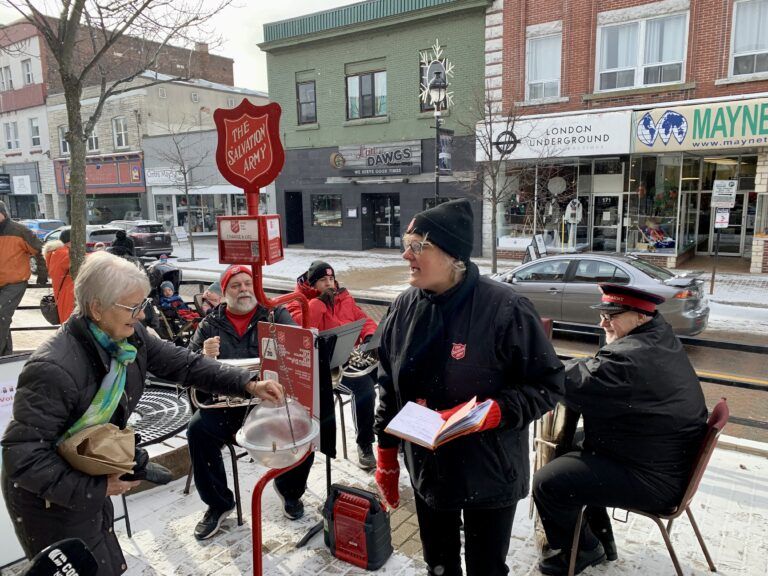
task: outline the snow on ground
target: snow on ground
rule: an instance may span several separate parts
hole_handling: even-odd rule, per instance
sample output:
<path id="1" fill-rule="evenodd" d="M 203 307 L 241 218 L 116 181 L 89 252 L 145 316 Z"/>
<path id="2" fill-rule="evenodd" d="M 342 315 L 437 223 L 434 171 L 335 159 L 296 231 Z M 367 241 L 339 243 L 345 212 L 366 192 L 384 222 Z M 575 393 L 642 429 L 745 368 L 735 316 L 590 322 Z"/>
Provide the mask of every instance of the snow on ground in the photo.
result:
<path id="1" fill-rule="evenodd" d="M 710 314 L 708 322 L 708 330 L 726 331 L 763 334 L 768 334 L 768 307 L 750 307 L 726 304 L 712 300 L 710 303 Z"/>

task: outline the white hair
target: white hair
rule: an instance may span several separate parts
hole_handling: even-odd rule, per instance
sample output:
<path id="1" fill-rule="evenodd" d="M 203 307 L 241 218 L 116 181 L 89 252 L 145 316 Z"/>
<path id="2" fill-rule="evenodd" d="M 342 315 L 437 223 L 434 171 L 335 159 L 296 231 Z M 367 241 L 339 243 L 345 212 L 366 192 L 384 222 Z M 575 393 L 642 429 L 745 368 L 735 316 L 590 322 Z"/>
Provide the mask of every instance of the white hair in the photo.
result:
<path id="1" fill-rule="evenodd" d="M 128 293 L 139 290 L 146 295 L 150 290 L 150 283 L 144 270 L 127 260 L 104 251 L 98 251 L 87 256 L 77 275 L 74 286 L 75 296 L 78 309 L 86 316 L 90 315 L 91 305 L 97 301 L 102 307 L 110 307 Z"/>

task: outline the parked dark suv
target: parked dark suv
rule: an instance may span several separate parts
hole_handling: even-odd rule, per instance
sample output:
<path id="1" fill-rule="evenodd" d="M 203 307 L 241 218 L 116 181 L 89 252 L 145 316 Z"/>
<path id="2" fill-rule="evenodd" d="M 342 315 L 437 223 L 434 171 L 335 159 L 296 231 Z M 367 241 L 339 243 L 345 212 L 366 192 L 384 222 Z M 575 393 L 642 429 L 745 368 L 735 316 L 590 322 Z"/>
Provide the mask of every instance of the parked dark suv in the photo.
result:
<path id="1" fill-rule="evenodd" d="M 129 237 L 133 239 L 135 247 L 135 256 L 150 256 L 171 255 L 173 249 L 171 235 L 167 232 L 162 224 L 156 221 L 146 220 L 113 220 L 110 225 L 125 229 Z"/>

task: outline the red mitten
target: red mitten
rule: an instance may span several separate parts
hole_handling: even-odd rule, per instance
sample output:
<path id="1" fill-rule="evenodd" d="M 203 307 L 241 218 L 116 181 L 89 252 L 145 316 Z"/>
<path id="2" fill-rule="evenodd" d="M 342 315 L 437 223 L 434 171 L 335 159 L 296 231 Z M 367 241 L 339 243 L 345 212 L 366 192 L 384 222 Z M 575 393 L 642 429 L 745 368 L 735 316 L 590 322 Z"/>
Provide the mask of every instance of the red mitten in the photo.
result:
<path id="1" fill-rule="evenodd" d="M 398 459 L 398 447 L 384 448 L 379 446 L 377 449 L 377 466 L 375 474 L 375 481 L 382 495 L 391 508 L 397 508 L 399 504 L 399 488 L 398 488 L 400 469 Z"/>
<path id="2" fill-rule="evenodd" d="M 492 429 L 498 427 L 501 421 L 501 411 L 499 406 L 496 401 L 491 401 L 491 405 L 485 419 L 483 424 L 479 430 L 480 432 Z"/>

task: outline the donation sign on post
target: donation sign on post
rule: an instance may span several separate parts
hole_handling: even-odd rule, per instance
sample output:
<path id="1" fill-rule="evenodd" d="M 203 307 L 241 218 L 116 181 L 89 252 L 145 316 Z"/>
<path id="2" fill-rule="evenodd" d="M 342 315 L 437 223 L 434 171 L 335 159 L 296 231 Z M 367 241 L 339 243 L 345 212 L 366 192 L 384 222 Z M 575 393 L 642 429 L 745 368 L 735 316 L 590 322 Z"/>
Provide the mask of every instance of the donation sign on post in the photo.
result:
<path id="1" fill-rule="evenodd" d="M 258 333 L 261 355 L 261 379 L 274 379 L 284 385 L 286 394 L 291 395 L 309 410 L 310 416 L 319 416 L 319 386 L 315 384 L 318 380 L 318 352 L 315 342 L 316 336 L 313 330 L 290 325 L 274 324 L 274 335 L 270 332 L 272 325 L 264 321 L 258 323 Z"/>
<path id="2" fill-rule="evenodd" d="M 244 263 L 257 264 L 262 264 L 260 249 L 260 229 L 258 216 L 226 216 L 217 218 L 219 261 L 225 264 L 240 264 Z"/>
<path id="3" fill-rule="evenodd" d="M 265 264 L 272 264 L 281 261 L 284 257 L 283 248 L 280 225 L 280 216 L 276 214 L 268 215 L 259 216 L 260 222 L 262 256 Z"/>
<path id="4" fill-rule="evenodd" d="M 715 221 L 714 227 L 717 229 L 727 228 L 729 225 L 729 220 L 730 210 L 727 208 L 716 208 Z"/>

